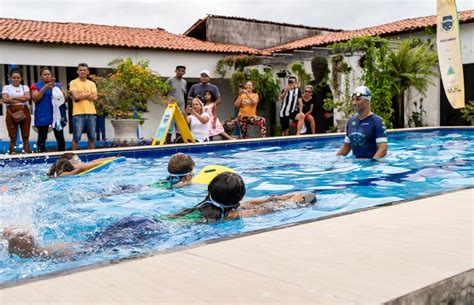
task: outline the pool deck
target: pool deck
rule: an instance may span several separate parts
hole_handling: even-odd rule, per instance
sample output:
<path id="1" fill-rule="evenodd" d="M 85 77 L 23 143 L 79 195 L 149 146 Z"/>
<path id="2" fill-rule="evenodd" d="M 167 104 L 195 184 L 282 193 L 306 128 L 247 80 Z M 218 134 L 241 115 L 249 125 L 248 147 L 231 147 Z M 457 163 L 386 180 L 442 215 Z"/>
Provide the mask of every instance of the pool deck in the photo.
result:
<path id="1" fill-rule="evenodd" d="M 101 268 L 96 268 L 36 281 L 0 290 L 0 301 L 1 305 L 14 304 L 255 304 L 380 304 L 435 283 L 473 268 L 473 221 L 474 189 L 469 189 L 346 215 L 193 247 L 187 247 L 175 252 L 157 254 L 151 257 L 127 261 Z"/>

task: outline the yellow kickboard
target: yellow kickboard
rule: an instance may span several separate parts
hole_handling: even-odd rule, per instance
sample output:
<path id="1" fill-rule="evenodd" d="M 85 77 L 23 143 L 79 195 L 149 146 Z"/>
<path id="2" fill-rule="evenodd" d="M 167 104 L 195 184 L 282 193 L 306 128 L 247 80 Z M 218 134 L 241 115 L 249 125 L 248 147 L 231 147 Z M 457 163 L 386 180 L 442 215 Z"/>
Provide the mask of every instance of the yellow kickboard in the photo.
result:
<path id="1" fill-rule="evenodd" d="M 113 162 L 121 162 L 126 160 L 125 157 L 119 157 L 112 159 L 104 161 L 104 162 L 90 169 L 78 174 L 79 175 L 83 175 L 92 172 L 97 172 L 103 169 L 109 165 Z"/>
<path id="2" fill-rule="evenodd" d="M 192 179 L 192 183 L 201 184 L 209 184 L 212 180 L 215 177 L 219 174 L 225 172 L 229 172 L 236 173 L 236 171 L 230 168 L 224 166 L 216 165 L 209 165 L 205 167 Z"/>

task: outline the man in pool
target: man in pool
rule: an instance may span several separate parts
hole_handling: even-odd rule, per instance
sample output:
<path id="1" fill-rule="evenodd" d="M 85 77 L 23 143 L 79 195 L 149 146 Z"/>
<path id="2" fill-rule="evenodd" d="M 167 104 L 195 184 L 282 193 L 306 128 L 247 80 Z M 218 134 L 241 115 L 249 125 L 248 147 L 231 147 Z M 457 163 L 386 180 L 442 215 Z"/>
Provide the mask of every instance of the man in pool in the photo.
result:
<path id="1" fill-rule="evenodd" d="M 54 178 L 79 174 L 86 171 L 111 159 L 113 159 L 116 157 L 102 158 L 96 159 L 86 163 L 84 163 L 80 160 L 79 156 L 73 153 L 64 153 L 51 167 L 48 172 L 47 175 Z"/>
<path id="2" fill-rule="evenodd" d="M 346 131 L 346 135 L 344 139 L 344 143 L 337 153 L 338 156 L 346 156 L 352 150 L 354 157 L 362 159 L 381 158 L 385 156 L 387 152 L 387 143 L 388 141 L 386 129 L 382 118 L 375 114 L 371 110 L 371 91 L 365 86 L 359 86 L 354 91 L 352 95 L 352 104 L 354 109 L 357 114 L 348 120 Z"/>
<path id="3" fill-rule="evenodd" d="M 87 245 L 77 246 L 58 244 L 48 247 L 39 245 L 28 231 L 15 228 L 5 228 L 3 234 L 8 243 L 8 252 L 23 258 L 37 257 L 44 258 L 54 258 L 67 257 L 74 254 L 80 254 L 123 245 L 132 244 L 163 235 L 166 231 L 165 222 L 175 222 L 179 221 L 184 224 L 195 223 L 211 223 L 219 221 L 226 221 L 271 213 L 285 209 L 307 207 L 316 204 L 316 196 L 310 192 L 296 192 L 278 196 L 241 202 L 246 191 L 244 182 L 238 174 L 225 172 L 216 176 L 208 186 L 208 193 L 203 201 L 193 207 L 182 210 L 176 214 L 159 216 L 145 217 L 132 216 L 121 219 L 111 224 L 103 231 L 98 233 Z"/>

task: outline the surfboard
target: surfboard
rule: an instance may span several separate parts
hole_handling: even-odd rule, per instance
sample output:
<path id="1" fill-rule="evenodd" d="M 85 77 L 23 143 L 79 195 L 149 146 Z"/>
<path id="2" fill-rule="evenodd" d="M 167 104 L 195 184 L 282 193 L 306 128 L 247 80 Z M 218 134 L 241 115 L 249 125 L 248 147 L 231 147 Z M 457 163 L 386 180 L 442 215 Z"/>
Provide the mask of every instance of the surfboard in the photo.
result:
<path id="1" fill-rule="evenodd" d="M 82 175 L 93 172 L 98 172 L 108 167 L 112 163 L 123 162 L 127 159 L 124 157 L 117 157 L 117 158 L 104 161 L 104 162 L 90 169 L 79 174 L 80 175 Z"/>
<path id="2" fill-rule="evenodd" d="M 437 0 L 437 47 L 439 63 L 440 73 L 444 89 L 449 102 L 454 109 L 465 108 L 465 94 L 463 68 L 461 56 L 461 44 L 459 30 L 459 20 L 455 0 Z"/>

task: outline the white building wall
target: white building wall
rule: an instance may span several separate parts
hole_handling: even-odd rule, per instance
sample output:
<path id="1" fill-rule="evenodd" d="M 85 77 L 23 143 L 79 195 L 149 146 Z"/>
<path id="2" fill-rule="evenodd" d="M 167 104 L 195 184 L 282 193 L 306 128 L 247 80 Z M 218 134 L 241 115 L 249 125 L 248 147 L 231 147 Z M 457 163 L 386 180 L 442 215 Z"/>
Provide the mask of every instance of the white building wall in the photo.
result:
<path id="1" fill-rule="evenodd" d="M 164 76 L 174 75 L 176 65 L 183 65 L 187 66 L 186 77 L 199 77 L 200 72 L 203 68 L 210 70 L 212 74 L 217 61 L 222 58 L 225 54 L 151 50 L 97 47 L 77 46 L 69 46 L 38 44 L 6 42 L 0 42 L 0 64 L 10 64 L 14 63 L 18 65 L 53 66 L 75 67 L 79 62 L 87 62 L 91 67 L 100 68 L 110 68 L 109 63 L 116 58 L 123 58 L 130 57 L 135 61 L 145 59 L 149 59 L 151 68 Z"/>
<path id="2" fill-rule="evenodd" d="M 463 64 L 474 63 L 474 23 L 470 23 L 468 24 L 461 24 L 460 31 L 460 32 L 462 59 Z"/>
<path id="3" fill-rule="evenodd" d="M 59 68 L 57 78 L 62 84 L 66 84 L 66 67 L 75 67 L 80 62 L 85 62 L 95 68 L 110 68 L 109 64 L 113 59 L 130 57 L 135 61 L 145 59 L 150 60 L 150 67 L 164 77 L 173 76 L 176 65 L 183 65 L 187 67 L 185 78 L 188 82 L 198 82 L 201 69 L 208 69 L 213 75 L 217 61 L 226 55 L 224 54 L 168 51 L 95 47 L 75 46 L 67 46 L 40 44 L 0 42 L 0 64 L 10 64 L 40 66 L 55 66 Z M 222 119 L 229 119 L 234 115 L 233 98 L 230 88 L 229 80 L 217 78 L 214 74 L 215 78 L 211 78 L 211 82 L 218 86 L 222 97 L 222 103 L 218 109 L 218 116 Z M 149 103 L 149 111 L 143 115 L 147 119 L 140 129 L 140 136 L 147 139 L 152 138 L 161 119 L 165 107 L 160 104 Z M 0 116 L 0 139 L 8 141 L 8 134 L 4 122 L 4 116 Z M 109 139 L 114 137 L 113 129 L 110 122 L 106 120 L 106 134 Z M 37 135 L 32 129 L 30 137 L 32 141 L 36 141 Z M 66 128 L 65 136 L 67 140 L 71 140 L 72 136 Z M 0 79 L 1 87 L 6 83 L 7 79 Z M 38 77 L 32 75 L 28 78 L 37 81 Z M 51 133 L 48 140 L 55 140 Z M 4 105 L 0 105 L 4 109 L 3 114 L 7 113 Z M 0 66 L 3 70 L 3 65 Z"/>

